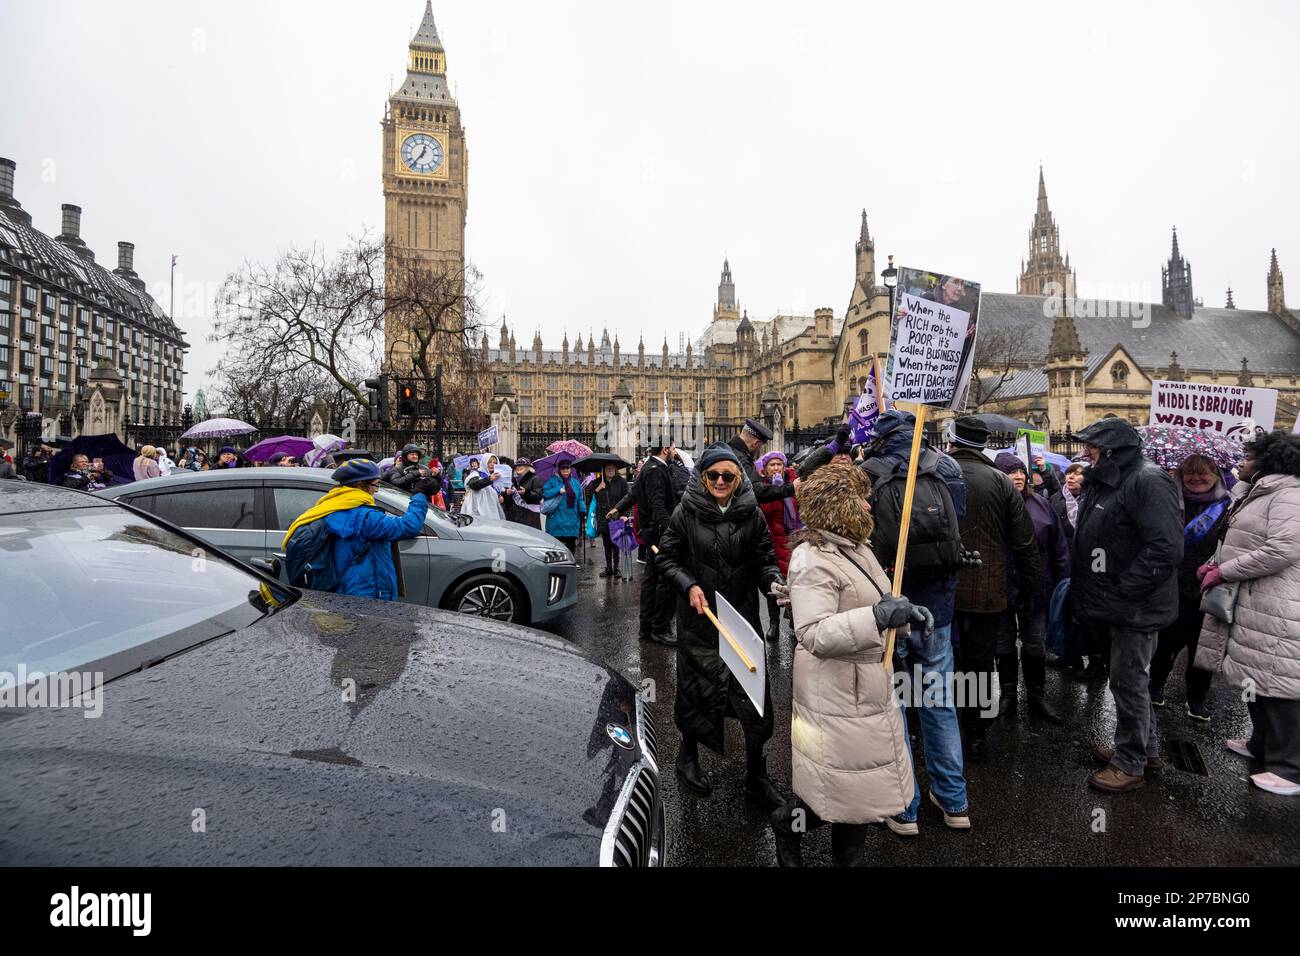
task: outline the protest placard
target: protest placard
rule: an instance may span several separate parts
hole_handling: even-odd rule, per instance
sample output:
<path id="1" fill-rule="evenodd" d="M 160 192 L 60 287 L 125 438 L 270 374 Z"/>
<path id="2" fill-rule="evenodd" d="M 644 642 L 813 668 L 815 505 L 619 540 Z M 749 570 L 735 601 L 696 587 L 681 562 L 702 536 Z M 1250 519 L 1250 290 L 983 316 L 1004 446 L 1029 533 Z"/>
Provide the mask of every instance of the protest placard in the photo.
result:
<path id="1" fill-rule="evenodd" d="M 1270 432 L 1274 428 L 1278 393 L 1275 389 L 1176 381 L 1157 380 L 1152 383 L 1151 410 L 1149 424 L 1181 425 L 1206 430 L 1242 442 L 1252 439 L 1258 427 Z"/>
<path id="2" fill-rule="evenodd" d="M 899 271 L 899 291 L 892 320 L 892 338 L 887 371 L 887 387 L 892 400 L 960 410 L 971 375 L 978 324 L 980 285 L 960 278 L 921 270 L 904 268 Z"/>
<path id="3" fill-rule="evenodd" d="M 719 654 L 755 706 L 760 716 L 763 716 L 766 693 L 766 648 L 763 640 L 754 630 L 747 620 L 718 592 L 716 596 L 718 610 L 716 624 L 719 630 Z"/>

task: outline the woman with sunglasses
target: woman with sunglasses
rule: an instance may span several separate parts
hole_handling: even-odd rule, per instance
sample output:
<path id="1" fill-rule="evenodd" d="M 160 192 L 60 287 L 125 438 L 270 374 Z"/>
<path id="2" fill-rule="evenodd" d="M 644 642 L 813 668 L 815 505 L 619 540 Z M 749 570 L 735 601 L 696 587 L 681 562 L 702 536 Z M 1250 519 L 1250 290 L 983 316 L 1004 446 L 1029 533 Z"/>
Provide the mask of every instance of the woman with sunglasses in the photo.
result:
<path id="1" fill-rule="evenodd" d="M 689 789 L 706 797 L 712 790 L 698 759 L 698 743 L 724 754 L 724 718 L 739 719 L 745 738 L 747 761 L 745 792 L 771 810 L 784 803 L 785 795 L 771 782 L 766 769 L 764 746 L 774 732 L 770 690 L 761 717 L 718 653 L 719 632 L 704 614 L 706 607 L 715 611 L 719 593 L 760 633 L 759 591 L 785 593 L 768 528 L 736 453 L 725 443 L 706 447 L 698 459 L 697 476 L 689 484 L 660 541 L 658 559 L 663 574 L 677 593 L 677 647 L 675 720 L 683 738 L 676 764 L 677 774 Z"/>

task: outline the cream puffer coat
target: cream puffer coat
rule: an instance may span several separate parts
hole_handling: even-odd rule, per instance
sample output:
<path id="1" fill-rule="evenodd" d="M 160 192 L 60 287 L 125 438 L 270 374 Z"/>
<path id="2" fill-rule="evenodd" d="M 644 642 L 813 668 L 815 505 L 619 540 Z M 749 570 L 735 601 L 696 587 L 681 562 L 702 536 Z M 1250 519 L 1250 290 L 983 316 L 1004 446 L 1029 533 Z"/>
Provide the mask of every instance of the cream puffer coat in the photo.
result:
<path id="1" fill-rule="evenodd" d="M 1194 664 L 1206 670 L 1221 670 L 1231 686 L 1252 688 L 1256 696 L 1300 700 L 1300 477 L 1274 474 L 1256 478 L 1243 501 L 1230 517 L 1218 558 L 1224 582 L 1241 582 L 1232 625 L 1223 624 L 1211 615 L 1205 615 Z"/>
<path id="2" fill-rule="evenodd" d="M 902 812 L 912 801 L 914 784 L 902 713 L 893 694 L 891 676 L 882 665 L 886 634 L 879 632 L 872 609 L 891 584 L 869 548 L 828 532 L 808 530 L 811 540 L 799 545 L 791 555 L 788 580 L 796 637 L 792 726 L 792 771 L 794 792 L 826 822 L 871 823 Z M 873 585 L 845 554 L 872 575 Z"/>

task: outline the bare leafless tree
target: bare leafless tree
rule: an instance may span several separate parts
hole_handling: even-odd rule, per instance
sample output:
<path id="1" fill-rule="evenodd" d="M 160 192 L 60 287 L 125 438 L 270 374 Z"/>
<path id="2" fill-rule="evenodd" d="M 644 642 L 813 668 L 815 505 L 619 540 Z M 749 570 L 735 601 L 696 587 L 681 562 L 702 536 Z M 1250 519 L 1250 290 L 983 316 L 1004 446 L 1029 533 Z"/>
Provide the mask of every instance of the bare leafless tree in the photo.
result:
<path id="1" fill-rule="evenodd" d="M 479 427 L 483 419 L 484 370 L 479 347 L 484 328 L 479 302 L 480 272 L 470 263 L 462 268 L 458 262 L 431 261 L 406 254 L 390 244 L 388 251 L 383 322 L 387 330 L 386 369 L 396 375 L 410 375 L 423 383 L 425 395 L 430 399 L 437 366 L 442 365 L 444 392 L 444 425 L 451 427 Z"/>
<path id="2" fill-rule="evenodd" d="M 311 400 L 346 401 L 365 408 L 368 398 L 361 381 L 377 367 L 379 358 L 374 332 L 381 325 L 383 313 L 383 244 L 368 236 L 355 237 L 331 259 L 320 247 L 287 249 L 270 265 L 248 263 L 227 278 L 216 300 L 214 330 L 208 340 L 226 345 L 226 352 L 212 373 L 227 402 L 247 402 L 279 417 Z"/>
<path id="3" fill-rule="evenodd" d="M 1043 356 L 1035 353 L 1033 346 L 1032 324 L 1026 321 L 1001 325 L 995 328 L 980 328 L 975 348 L 974 367 L 966 397 L 965 407 L 968 412 L 985 411 L 1007 399 L 1004 386 L 1019 372 L 1041 363 Z"/>

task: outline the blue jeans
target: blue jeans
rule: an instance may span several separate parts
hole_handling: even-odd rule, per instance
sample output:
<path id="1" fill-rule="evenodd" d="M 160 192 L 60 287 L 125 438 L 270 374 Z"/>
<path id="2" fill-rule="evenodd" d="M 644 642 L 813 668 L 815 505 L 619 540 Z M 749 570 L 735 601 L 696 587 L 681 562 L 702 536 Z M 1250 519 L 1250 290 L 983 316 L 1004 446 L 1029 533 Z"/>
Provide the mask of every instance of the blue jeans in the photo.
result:
<path id="1" fill-rule="evenodd" d="M 912 630 L 907 639 L 896 647 L 896 668 L 913 676 L 919 666 L 924 682 L 914 690 L 924 701 L 927 684 L 924 675 L 936 674 L 943 706 L 925 705 L 919 706 L 919 717 L 930 787 L 942 808 L 950 814 L 965 813 L 968 807 L 961 738 L 955 702 L 947 697 L 948 680 L 955 669 L 950 625 L 936 629 L 928 638 L 919 630 Z M 910 822 L 916 820 L 921 798 L 920 784 L 915 775 L 915 760 L 911 749 L 910 734 L 906 734 L 916 785 L 912 803 L 898 818 Z"/>

